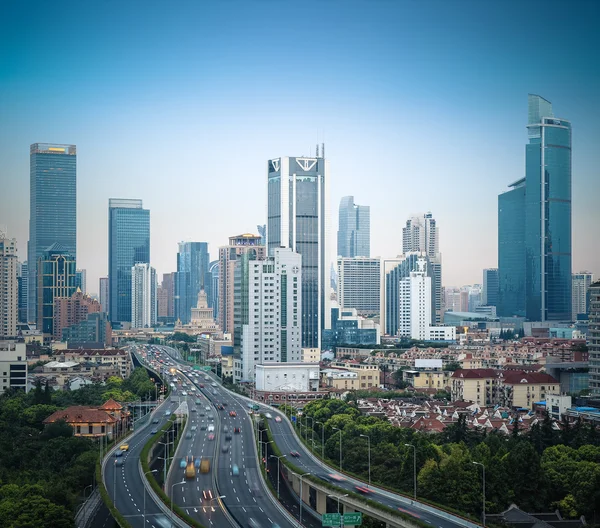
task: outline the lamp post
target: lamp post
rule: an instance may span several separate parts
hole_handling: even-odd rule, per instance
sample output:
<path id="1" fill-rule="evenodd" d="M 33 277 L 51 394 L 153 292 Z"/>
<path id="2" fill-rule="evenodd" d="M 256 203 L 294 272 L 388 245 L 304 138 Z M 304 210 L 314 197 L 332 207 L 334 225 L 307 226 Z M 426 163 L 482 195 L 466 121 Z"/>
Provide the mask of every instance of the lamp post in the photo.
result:
<path id="1" fill-rule="evenodd" d="M 146 516 L 145 518 L 146 508 L 146 488 L 144 484 L 143 497 L 143 517 L 144 527 L 146 523 Z M 156 473 L 158 470 L 155 469 L 144 473 L 144 477 L 145 476 L 152 473 Z"/>
<path id="2" fill-rule="evenodd" d="M 259 440 L 259 443 L 264 444 L 264 448 L 265 452 L 264 454 L 265 464 L 265 469 L 267 465 L 266 459 L 267 460 L 266 454 L 267 456 L 267 450 L 266 445 L 274 442 L 272 441 L 274 440 L 268 441 L 263 441 Z M 262 448 L 261 450 L 261 456 L 262 454 Z"/>
<path id="3" fill-rule="evenodd" d="M 367 438 L 368 442 L 368 481 L 369 487 L 370 489 L 371 481 L 371 445 L 370 436 L 368 435 L 360 434 L 360 438 L 361 437 Z"/>
<path id="4" fill-rule="evenodd" d="M 482 510 L 483 528 L 485 528 L 486 520 L 486 507 L 485 502 L 486 498 L 485 485 L 485 465 L 482 463 L 477 462 L 473 461 L 473 464 L 476 465 L 481 466 L 482 470 Z"/>
<path id="5" fill-rule="evenodd" d="M 314 428 L 314 419 L 311 417 L 307 416 L 305 421 L 306 427 L 308 427 L 307 423 L 310 418 L 311 421 L 311 428 L 313 428 Z M 308 442 L 308 431 L 307 429 L 305 436 L 306 442 Z M 313 433 L 314 433 L 314 429 L 313 429 Z"/>
<path id="6" fill-rule="evenodd" d="M 299 474 L 300 484 L 299 506 L 299 524 L 301 528 L 302 526 L 302 513 L 303 499 L 302 494 L 303 496 L 303 477 L 307 476 L 308 475 L 312 473 L 308 472 L 307 473 L 300 475 Z"/>
<path id="7" fill-rule="evenodd" d="M 117 460 L 114 461 L 113 481 L 113 506 L 117 507 L 116 506 L 116 484 Z"/>
<path id="8" fill-rule="evenodd" d="M 413 449 L 414 453 L 413 477 L 414 483 L 414 494 L 413 492 L 414 501 L 416 501 L 417 495 L 417 488 L 416 467 L 416 446 L 412 444 L 405 444 L 406 447 L 410 447 Z"/>
<path id="9" fill-rule="evenodd" d="M 334 431 L 338 431 L 340 434 L 339 454 L 339 470 L 341 473 L 342 469 L 342 430 L 334 427 L 333 429 Z"/>
<path id="10" fill-rule="evenodd" d="M 178 485 L 182 485 L 185 484 L 185 480 L 180 481 L 182 482 L 178 482 L 172 485 L 171 488 L 171 499 L 170 508 L 171 522 L 172 527 L 173 525 L 173 499 L 174 487 Z"/>
<path id="11" fill-rule="evenodd" d="M 322 452 L 321 463 L 324 468 L 324 423 L 322 422 L 317 421 L 316 424 L 320 424 L 321 425 L 322 441 Z"/>
<path id="12" fill-rule="evenodd" d="M 280 495 L 280 459 L 283 458 L 287 457 L 287 455 L 276 456 L 274 455 L 270 455 L 270 458 L 276 458 L 277 460 L 277 498 L 279 501 Z"/>
<path id="13" fill-rule="evenodd" d="M 212 524 L 211 520 L 213 508 L 212 505 L 212 501 L 222 499 L 227 497 L 225 495 L 221 495 L 213 498 L 209 500 L 209 522 Z"/>
<path id="14" fill-rule="evenodd" d="M 330 497 L 337 499 L 337 512 L 339 515 L 340 511 L 340 499 L 349 496 L 349 494 L 341 495 L 342 496 L 336 495 L 331 494 L 327 496 Z"/>

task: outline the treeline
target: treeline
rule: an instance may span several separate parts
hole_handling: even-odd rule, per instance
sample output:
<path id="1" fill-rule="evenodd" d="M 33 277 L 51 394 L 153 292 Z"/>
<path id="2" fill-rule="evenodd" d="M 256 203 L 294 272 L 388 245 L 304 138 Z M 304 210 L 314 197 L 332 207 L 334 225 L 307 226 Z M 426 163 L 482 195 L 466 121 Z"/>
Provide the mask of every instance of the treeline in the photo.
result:
<path id="1" fill-rule="evenodd" d="M 411 495 L 413 490 L 413 448 L 404 444 L 413 444 L 416 450 L 418 496 L 454 510 L 477 516 L 481 515 L 482 495 L 482 469 L 472 462 L 484 463 L 486 470 L 486 509 L 488 513 L 499 513 L 514 503 L 525 511 L 536 512 L 560 510 L 564 516 L 574 518 L 584 514 L 590 523 L 600 511 L 600 436 L 595 428 L 579 422 L 571 426 L 565 422 L 559 431 L 548 417 L 526 432 L 519 428 L 509 436 L 499 433 L 473 430 L 468 427 L 464 417 L 438 434 L 421 433 L 408 428 L 395 427 L 380 418 L 362 415 L 353 405 L 337 400 L 318 400 L 304 407 L 302 418 L 298 420 L 300 433 L 315 441 L 317 453 L 321 452 L 321 421 L 325 430 L 325 456 L 334 464 L 338 464 L 340 435 L 342 443 L 343 470 L 368 478 L 368 439 L 361 435 L 371 437 L 371 475 L 373 482 Z"/>

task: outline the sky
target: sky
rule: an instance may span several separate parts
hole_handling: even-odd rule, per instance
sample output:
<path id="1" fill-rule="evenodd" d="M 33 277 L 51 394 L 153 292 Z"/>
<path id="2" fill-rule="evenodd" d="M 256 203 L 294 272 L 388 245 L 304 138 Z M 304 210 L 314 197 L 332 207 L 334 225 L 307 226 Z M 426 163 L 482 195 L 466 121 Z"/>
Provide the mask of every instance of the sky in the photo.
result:
<path id="1" fill-rule="evenodd" d="M 151 213 L 151 262 L 159 274 L 175 271 L 178 241 L 208 241 L 212 260 L 231 235 L 256 231 L 256 225 L 266 223 L 266 160 L 283 156 L 314 155 L 316 142 L 323 143 L 331 166 L 331 248 L 335 248 L 339 198 L 354 194 L 356 203 L 371 206 L 371 256 L 394 257 L 401 252 L 401 229 L 410 215 L 431 211 L 439 224 L 444 286 L 481 283 L 483 269 L 497 265 L 497 195 L 524 174 L 528 93 L 538 93 L 553 103 L 555 115 L 573 122 L 573 272 L 586 269 L 600 275 L 600 147 L 600 31 L 600 2 L 590 1 L 399 1 L 392 0 L 295 2 L 282 0 L 144 2 L 107 0 L 103 2 L 5 2 L 0 13 L 0 222 L 17 241 L 20 259 L 25 261 L 29 226 L 29 144 L 39 142 L 77 144 L 77 267 L 87 269 L 88 292 L 98 292 L 98 278 L 107 274 L 107 218 L 109 197 L 140 198 Z"/>

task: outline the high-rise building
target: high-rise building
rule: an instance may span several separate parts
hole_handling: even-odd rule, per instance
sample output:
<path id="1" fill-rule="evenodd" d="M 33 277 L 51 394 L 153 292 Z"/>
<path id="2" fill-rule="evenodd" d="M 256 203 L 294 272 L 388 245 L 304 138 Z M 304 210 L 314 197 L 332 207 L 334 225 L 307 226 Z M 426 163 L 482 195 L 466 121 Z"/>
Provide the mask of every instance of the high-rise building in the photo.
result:
<path id="1" fill-rule="evenodd" d="M 43 334 L 44 341 L 48 341 L 53 337 L 54 329 L 54 315 L 55 299 L 61 297 L 71 297 L 76 290 L 75 282 L 76 264 L 75 257 L 64 247 L 56 242 L 44 251 L 39 258 L 37 264 L 37 272 L 38 284 L 37 289 L 38 299 L 37 303 L 38 309 L 37 327 Z"/>
<path id="2" fill-rule="evenodd" d="M 56 297 L 54 300 L 54 317 L 53 336 L 55 340 L 62 340 L 62 333 L 65 328 L 78 324 L 82 321 L 86 320 L 89 313 L 101 312 L 101 306 L 100 302 L 85 294 L 77 286 L 77 290 L 69 297 Z"/>
<path id="3" fill-rule="evenodd" d="M 204 290 L 210 293 L 211 279 L 209 272 L 209 264 L 210 260 L 208 250 L 208 244 L 205 242 L 180 242 L 177 257 L 177 270 L 175 286 L 175 317 L 184 324 L 189 323 L 191 316 L 191 310 L 196 304 L 200 290 Z M 209 294 L 209 305 L 212 297 Z"/>
<path id="4" fill-rule="evenodd" d="M 499 299 L 498 314 L 502 316 L 523 315 L 531 321 L 570 321 L 572 308 L 571 283 L 571 123 L 554 117 L 551 103 L 538 95 L 528 94 L 528 134 L 529 142 L 526 147 L 525 177 L 511 185 L 511 190 L 498 197 L 498 243 Z"/>
<path id="5" fill-rule="evenodd" d="M 454 288 L 445 288 L 445 310 L 453 312 L 459 312 L 463 311 L 461 305 L 461 290 Z"/>
<path id="6" fill-rule="evenodd" d="M 273 255 L 275 250 L 284 246 L 302 255 L 302 346 L 306 348 L 320 348 L 322 329 L 330 327 L 329 268 L 327 247 L 329 230 L 329 217 L 328 213 L 329 197 L 329 165 L 321 151 L 320 157 L 318 151 L 316 157 L 283 157 L 269 160 L 267 169 L 268 187 L 268 206 L 267 245 L 269 255 Z"/>
<path id="7" fill-rule="evenodd" d="M 211 282 L 211 290 L 213 294 L 212 298 L 213 302 L 213 315 L 216 321 L 218 320 L 219 312 L 219 295 L 220 297 L 219 288 L 219 260 L 215 260 L 210 262 L 209 267 L 209 271 Z"/>
<path id="8" fill-rule="evenodd" d="M 243 255 L 236 267 L 236 317 L 234 322 L 242 361 L 242 381 L 255 381 L 255 365 L 285 362 L 300 362 L 302 358 L 301 333 L 302 280 L 301 269 L 301 256 L 288 248 L 276 248 L 272 256 L 262 260 L 252 260 L 248 254 Z"/>
<path id="9" fill-rule="evenodd" d="M 86 270 L 84 269 L 79 269 L 77 270 L 76 271 L 76 277 L 75 281 L 76 287 L 80 289 L 83 294 L 87 294 L 87 289 Z"/>
<path id="10" fill-rule="evenodd" d="M 163 274 L 162 284 L 161 285 L 165 293 L 166 297 L 166 316 L 168 321 L 170 322 L 175 320 L 175 288 L 177 272 L 172 272 Z"/>
<path id="11" fill-rule="evenodd" d="M 482 306 L 482 287 L 480 284 L 476 284 L 468 288 L 468 292 L 467 311 L 471 312 L 475 312 L 477 307 Z"/>
<path id="12" fill-rule="evenodd" d="M 266 258 L 266 247 L 260 244 L 263 237 L 251 234 L 242 234 L 237 236 L 229 237 L 229 246 L 224 246 L 219 248 L 219 258 L 218 271 L 219 275 L 218 284 L 218 314 L 217 319 L 219 326 L 225 334 L 234 332 L 234 282 L 236 262 L 244 255 L 249 254 L 252 259 L 260 260 Z"/>
<path id="13" fill-rule="evenodd" d="M 154 326 L 156 322 L 157 309 L 156 294 L 157 285 L 155 269 L 151 267 L 148 263 L 136 263 L 131 270 L 131 328 L 148 328 Z"/>
<path id="14" fill-rule="evenodd" d="M 339 223 L 337 251 L 338 256 L 350 258 L 355 257 L 370 257 L 370 206 L 355 205 L 353 196 L 346 196 L 341 199 L 339 209 Z"/>
<path id="15" fill-rule="evenodd" d="M 44 251 L 53 244 L 57 243 L 74 258 L 76 257 L 76 145 L 35 143 L 30 146 L 30 217 L 28 251 L 29 272 L 28 289 L 28 320 L 33 322 L 38 320 L 37 306 L 38 298 L 37 262 Z"/>
<path id="16" fill-rule="evenodd" d="M 109 304 L 109 316 L 113 326 L 125 322 L 131 322 L 132 308 L 131 288 L 132 284 L 131 271 L 136 263 L 150 263 L 150 211 L 142 208 L 142 200 L 132 199 L 109 199 L 109 206 Z"/>
<path id="17" fill-rule="evenodd" d="M 432 323 L 431 319 L 432 315 L 431 306 L 432 299 L 431 292 L 432 285 L 431 277 L 427 275 L 426 267 L 427 263 L 426 259 L 420 257 L 417 261 L 417 269 L 410 272 L 409 276 L 401 279 L 399 283 L 399 294 L 400 304 L 398 334 L 401 337 L 405 337 L 413 339 L 424 340 L 428 339 L 429 335 L 429 328 Z"/>
<path id="18" fill-rule="evenodd" d="M 62 330 L 62 339 L 67 342 L 70 349 L 82 347 L 88 349 L 96 349 L 112 345 L 112 330 L 106 313 L 102 312 L 95 312 L 89 314 L 83 321 Z"/>
<path id="19" fill-rule="evenodd" d="M 600 281 L 597 281 L 589 286 L 589 324 L 587 336 L 587 343 L 589 354 L 589 389 L 594 396 L 600 396 Z"/>
<path id="20" fill-rule="evenodd" d="M 28 278 L 29 280 L 28 262 L 26 261 L 19 264 L 18 271 L 18 322 L 23 323 L 28 323 L 28 313 L 27 309 L 28 303 Z"/>
<path id="21" fill-rule="evenodd" d="M 374 315 L 379 314 L 380 308 L 381 278 L 381 258 L 356 257 L 352 258 L 337 257 L 338 278 L 337 301 L 342 310 L 355 308 L 359 315 Z"/>
<path id="22" fill-rule="evenodd" d="M 99 280 L 99 301 L 103 312 L 108 313 L 109 305 L 109 281 L 108 277 L 100 277 Z"/>
<path id="23" fill-rule="evenodd" d="M 265 224 L 261 224 L 263 225 L 257 225 L 257 230 L 259 234 L 261 239 L 259 244 L 266 247 L 267 242 L 267 238 L 266 234 L 267 230 L 267 225 Z"/>
<path id="24" fill-rule="evenodd" d="M 571 320 L 576 321 L 579 315 L 587 315 L 589 307 L 589 293 L 588 289 L 593 282 L 593 274 L 587 271 L 584 271 L 577 273 L 572 274 L 572 313 Z"/>
<path id="25" fill-rule="evenodd" d="M 498 306 L 498 269 L 496 268 L 483 269 L 482 301 L 482 305 L 489 306 Z"/>
<path id="26" fill-rule="evenodd" d="M 18 291 L 18 278 L 17 274 L 18 266 L 16 239 L 8 239 L 6 233 L 0 232 L 0 338 L 17 337 L 17 327 L 19 302 Z"/>

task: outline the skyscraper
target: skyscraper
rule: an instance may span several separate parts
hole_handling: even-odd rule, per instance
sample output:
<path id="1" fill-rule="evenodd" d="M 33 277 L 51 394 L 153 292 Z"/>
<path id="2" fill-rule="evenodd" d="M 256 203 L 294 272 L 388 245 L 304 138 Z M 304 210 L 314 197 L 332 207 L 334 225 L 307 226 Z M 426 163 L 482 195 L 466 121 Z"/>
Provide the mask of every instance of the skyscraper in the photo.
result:
<path id="1" fill-rule="evenodd" d="M 77 269 L 76 272 L 76 287 L 80 289 L 82 293 L 86 294 L 87 292 L 87 282 L 86 278 L 87 274 L 85 269 Z"/>
<path id="2" fill-rule="evenodd" d="M 17 337 L 18 306 L 18 279 L 17 275 L 18 265 L 16 239 L 9 239 L 5 233 L 0 232 L 0 338 Z"/>
<path id="3" fill-rule="evenodd" d="M 587 271 L 583 271 L 578 273 L 574 273 L 572 276 L 572 321 L 576 321 L 579 314 L 580 315 L 587 315 L 589 307 L 589 293 L 588 289 L 593 282 L 593 274 Z"/>
<path id="4" fill-rule="evenodd" d="M 355 205 L 353 196 L 346 196 L 341 199 L 339 209 L 339 225 L 337 245 L 337 255 L 343 257 L 370 257 L 370 206 Z"/>
<path id="5" fill-rule="evenodd" d="M 46 249 L 56 243 L 60 244 L 74 259 L 76 255 L 76 146 L 71 145 L 35 143 L 30 146 L 30 215 L 28 253 L 29 271 L 28 290 L 28 319 L 33 322 L 38 320 L 37 311 L 38 294 L 37 261 Z"/>
<path id="6" fill-rule="evenodd" d="M 28 313 L 27 309 L 28 301 L 28 278 L 29 280 L 28 262 L 26 261 L 19 265 L 18 272 L 18 322 L 23 323 L 28 323 Z"/>
<path id="7" fill-rule="evenodd" d="M 177 257 L 177 270 L 175 286 L 175 317 L 185 324 L 189 323 L 191 316 L 191 311 L 192 307 L 196 306 L 199 291 L 203 289 L 210 294 L 211 278 L 209 272 L 209 264 L 210 260 L 208 250 L 208 244 L 205 242 L 180 242 Z M 209 296 L 209 305 L 212 300 Z"/>
<path id="8" fill-rule="evenodd" d="M 425 340 L 429 339 L 429 329 L 432 323 L 431 320 L 432 312 L 431 307 L 432 297 L 431 293 L 432 281 L 426 270 L 427 261 L 424 257 L 417 260 L 417 269 L 410 272 L 409 276 L 401 279 L 399 283 L 399 290 L 400 308 L 399 315 L 398 336 L 421 340 Z"/>
<path id="9" fill-rule="evenodd" d="M 381 258 L 373 258 L 361 257 L 349 258 L 337 257 L 338 277 L 337 300 L 341 309 L 356 309 L 359 315 L 372 315 L 379 314 L 380 309 L 381 273 Z"/>
<path id="10" fill-rule="evenodd" d="M 538 95 L 528 94 L 528 134 L 529 142 L 526 146 L 525 178 L 512 185 L 513 190 L 499 196 L 499 266 L 500 298 L 499 315 L 522 315 L 521 308 L 529 321 L 570 320 L 572 307 L 571 282 L 571 123 L 554 117 L 551 103 Z M 518 225 L 522 220 L 524 210 L 524 220 L 522 226 Z M 508 313 L 509 308 L 513 308 L 513 313 Z"/>
<path id="11" fill-rule="evenodd" d="M 99 280 L 99 300 L 101 308 L 104 313 L 108 313 L 109 307 L 109 281 L 108 277 L 100 277 Z"/>
<path id="12" fill-rule="evenodd" d="M 142 200 L 132 199 L 109 199 L 109 306 L 110 304 L 109 315 L 111 323 L 131 322 L 132 307 L 131 290 L 132 283 L 131 270 L 136 263 L 150 263 L 150 211 L 142 208 Z"/>
<path id="13" fill-rule="evenodd" d="M 157 303 L 156 290 L 157 286 L 155 269 L 151 267 L 148 263 L 136 263 L 131 270 L 131 324 L 132 328 L 147 328 L 156 325 Z"/>
<path id="14" fill-rule="evenodd" d="M 589 389 L 594 396 L 600 396 L 600 281 L 595 281 L 589 288 L 589 325 L 587 337 L 587 343 L 589 351 Z"/>
<path id="15" fill-rule="evenodd" d="M 483 269 L 483 275 L 482 304 L 488 306 L 498 306 L 498 269 L 496 268 Z"/>
<path id="16" fill-rule="evenodd" d="M 328 194 L 329 165 L 325 158 L 317 152 L 317 157 L 283 157 L 269 160 L 267 169 L 268 189 L 268 208 L 267 243 L 269 255 L 273 255 L 276 248 L 286 247 L 302 255 L 302 346 L 306 348 L 320 348 L 322 329 L 330 327 L 331 314 L 329 304 L 329 269 L 327 245 L 328 226 L 329 222 L 328 211 L 329 198 Z"/>

